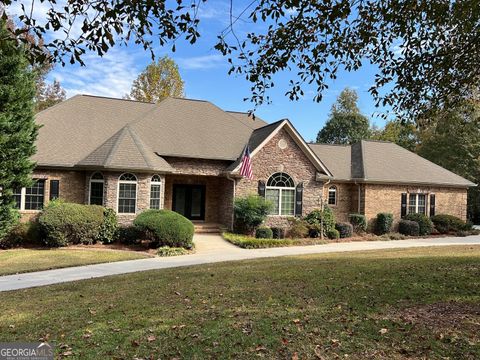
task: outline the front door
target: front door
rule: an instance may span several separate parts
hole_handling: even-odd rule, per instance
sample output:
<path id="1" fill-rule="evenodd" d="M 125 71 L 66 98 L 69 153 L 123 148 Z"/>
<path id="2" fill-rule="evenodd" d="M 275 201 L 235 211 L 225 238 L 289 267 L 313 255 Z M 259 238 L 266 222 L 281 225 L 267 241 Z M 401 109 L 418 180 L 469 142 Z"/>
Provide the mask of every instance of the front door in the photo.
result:
<path id="1" fill-rule="evenodd" d="M 193 185 L 175 184 L 173 187 L 173 210 L 192 220 L 205 220 L 205 185 Z"/>

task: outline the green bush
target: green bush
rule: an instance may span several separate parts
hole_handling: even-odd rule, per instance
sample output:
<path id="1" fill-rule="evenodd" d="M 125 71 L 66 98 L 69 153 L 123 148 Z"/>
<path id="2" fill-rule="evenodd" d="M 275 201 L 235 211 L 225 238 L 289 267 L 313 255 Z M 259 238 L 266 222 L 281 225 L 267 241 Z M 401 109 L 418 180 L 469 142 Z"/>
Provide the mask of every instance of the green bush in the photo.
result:
<path id="1" fill-rule="evenodd" d="M 248 236 L 228 233 L 224 233 L 223 236 L 226 240 L 233 244 L 242 248 L 249 249 L 265 248 L 276 247 L 282 247 L 294 245 L 296 241 L 289 239 L 258 239 Z"/>
<path id="2" fill-rule="evenodd" d="M 244 197 L 235 199 L 234 206 L 235 231 L 244 234 L 253 234 L 255 228 L 263 223 L 272 207 L 272 204 L 263 197 L 256 195 L 251 195 Z"/>
<path id="3" fill-rule="evenodd" d="M 352 224 L 348 223 L 337 223 L 335 227 L 339 232 L 340 238 L 347 238 L 352 237 L 353 232 L 353 228 Z"/>
<path id="4" fill-rule="evenodd" d="M 431 220 L 435 226 L 436 230 L 442 234 L 446 234 L 450 232 L 455 232 L 466 229 L 467 225 L 464 221 L 459 218 L 452 215 L 443 214 L 439 214 L 432 217 L 431 216 Z"/>
<path id="5" fill-rule="evenodd" d="M 309 235 L 309 230 L 308 225 L 304 220 L 296 218 L 290 218 L 288 219 L 290 226 L 287 233 L 287 234 L 289 238 L 305 238 Z"/>
<path id="6" fill-rule="evenodd" d="M 26 223 L 19 223 L 14 226 L 7 235 L 0 239 L 0 249 L 5 249 L 27 245 L 42 245 L 42 234 L 38 222 L 28 222 Z"/>
<path id="7" fill-rule="evenodd" d="M 381 235 L 385 234 L 390 232 L 393 224 L 393 214 L 389 213 L 378 213 L 377 216 L 375 224 L 375 230 L 376 234 Z"/>
<path id="8" fill-rule="evenodd" d="M 388 233 L 380 236 L 386 240 L 402 240 L 406 239 L 406 236 L 400 233 Z"/>
<path id="9" fill-rule="evenodd" d="M 433 229 L 433 224 L 431 220 L 425 215 L 423 214 L 419 214 L 413 213 L 405 216 L 404 219 L 417 222 L 419 225 L 419 235 L 423 236 L 425 235 L 429 235 L 432 233 Z"/>
<path id="10" fill-rule="evenodd" d="M 193 241 L 194 227 L 193 223 L 183 216 L 175 212 L 168 210 L 146 210 L 138 215 L 133 222 L 134 226 L 146 233 L 151 237 L 155 244 L 159 244 L 160 246 L 179 247 L 190 249 L 193 245 Z"/>
<path id="11" fill-rule="evenodd" d="M 184 255 L 188 254 L 188 252 L 185 248 L 181 247 L 174 247 L 162 246 L 164 247 L 159 247 L 157 250 L 157 255 L 161 257 L 166 257 Z"/>
<path id="12" fill-rule="evenodd" d="M 310 232 L 310 237 L 316 237 L 320 236 L 320 232 L 322 227 L 322 219 L 323 221 L 323 234 L 327 236 L 327 235 L 331 230 L 335 230 L 335 217 L 332 210 L 326 205 L 323 211 L 317 209 L 312 211 L 305 217 L 305 221 L 309 224 Z"/>
<path id="13" fill-rule="evenodd" d="M 267 227 L 259 227 L 258 229 L 257 227 L 255 234 L 255 238 L 260 239 L 272 239 L 273 237 L 273 233 L 271 229 Z"/>
<path id="14" fill-rule="evenodd" d="M 118 233 L 118 222 L 116 212 L 112 209 L 106 207 L 103 211 L 103 222 L 101 226 L 98 238 L 98 241 L 107 244 L 111 243 L 115 241 Z"/>
<path id="15" fill-rule="evenodd" d="M 272 235 L 274 239 L 284 239 L 285 237 L 285 229 L 280 227 L 273 227 L 271 228 L 272 232 Z"/>
<path id="16" fill-rule="evenodd" d="M 99 206 L 82 205 L 71 203 L 61 203 L 55 202 L 51 206 L 47 206 L 42 212 L 39 217 L 39 221 L 40 227 L 45 236 L 44 241 L 45 245 L 52 247 L 65 246 L 69 244 L 91 244 L 98 240 L 101 228 L 104 220 L 103 213 L 103 207 Z"/>
<path id="17" fill-rule="evenodd" d="M 120 226 L 122 227 L 118 227 L 116 236 L 115 238 L 121 243 L 127 245 L 135 245 L 140 243 L 143 238 L 144 240 L 145 234 L 141 230 L 134 226 L 125 226 L 127 227 Z"/>
<path id="18" fill-rule="evenodd" d="M 399 233 L 404 235 L 411 236 L 418 236 L 420 233 L 420 226 L 418 222 L 411 220 L 402 219 L 399 223 Z"/>
<path id="19" fill-rule="evenodd" d="M 327 237 L 330 239 L 338 239 L 340 238 L 340 234 L 338 230 L 334 229 L 327 231 Z"/>
<path id="20" fill-rule="evenodd" d="M 365 215 L 359 214 L 349 214 L 349 221 L 352 225 L 353 227 L 353 231 L 356 233 L 362 233 L 367 231 L 367 221 Z"/>

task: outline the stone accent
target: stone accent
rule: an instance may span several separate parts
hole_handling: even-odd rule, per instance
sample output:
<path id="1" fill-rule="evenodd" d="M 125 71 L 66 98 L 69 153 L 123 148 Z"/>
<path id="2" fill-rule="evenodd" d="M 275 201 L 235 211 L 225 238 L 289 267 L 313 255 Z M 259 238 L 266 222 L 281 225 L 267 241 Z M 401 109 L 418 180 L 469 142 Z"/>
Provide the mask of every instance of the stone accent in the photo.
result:
<path id="1" fill-rule="evenodd" d="M 38 168 L 33 171 L 32 178 L 45 179 L 45 190 L 44 203 L 45 207 L 49 203 L 50 193 L 50 180 L 59 180 L 59 197 L 69 202 L 78 203 L 84 203 L 85 176 L 83 171 L 60 170 L 50 169 Z M 25 210 L 20 212 L 21 214 L 21 220 L 24 222 L 32 220 L 36 218 L 40 211 L 38 210 Z"/>
<path id="2" fill-rule="evenodd" d="M 466 221 L 467 207 L 467 189 L 461 188 L 436 187 L 404 185 L 396 185 L 364 184 L 365 192 L 365 214 L 370 223 L 376 216 L 379 212 L 386 212 L 393 213 L 395 224 L 397 224 L 401 216 L 401 193 L 424 193 L 428 195 L 434 193 L 436 196 L 436 205 L 435 210 L 436 214 L 448 214 L 456 216 Z M 429 211 L 429 198 L 427 195 L 427 211 Z"/>
<path id="3" fill-rule="evenodd" d="M 293 139 L 284 129 L 281 129 L 261 150 L 252 157 L 252 167 L 254 179 L 250 180 L 244 178 L 237 180 L 236 191 L 236 197 L 241 197 L 251 194 L 258 194 L 258 181 L 261 180 L 266 182 L 271 175 L 277 172 L 284 172 L 290 175 L 293 179 L 296 185 L 303 181 L 304 188 L 302 216 L 317 208 L 320 208 L 321 202 L 323 183 L 316 181 L 316 176 L 317 170 Z M 287 216 L 269 216 L 267 220 L 267 225 L 272 226 L 288 226 Z M 278 146 L 280 140 L 284 140 L 287 146 L 283 149 Z"/>

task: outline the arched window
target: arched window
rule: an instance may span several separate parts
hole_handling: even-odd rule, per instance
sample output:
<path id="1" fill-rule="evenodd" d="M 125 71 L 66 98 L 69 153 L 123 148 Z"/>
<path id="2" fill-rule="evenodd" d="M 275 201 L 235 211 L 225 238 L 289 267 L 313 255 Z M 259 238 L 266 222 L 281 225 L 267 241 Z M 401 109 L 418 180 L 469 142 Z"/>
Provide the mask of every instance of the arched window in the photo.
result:
<path id="1" fill-rule="evenodd" d="M 336 205 L 337 203 L 337 187 L 335 186 L 330 186 L 328 190 L 328 205 Z"/>
<path id="2" fill-rule="evenodd" d="M 270 214 L 273 215 L 282 215 L 291 216 L 295 215 L 295 185 L 293 179 L 286 173 L 279 172 L 272 175 L 268 180 L 266 186 L 266 199 L 273 203 L 273 208 Z"/>
<path id="3" fill-rule="evenodd" d="M 98 172 L 97 172 L 92 175 L 90 179 L 90 183 L 89 188 L 90 186 L 89 195 L 89 204 L 94 205 L 99 205 L 103 206 L 104 204 L 104 178 L 102 174 Z"/>
<path id="4" fill-rule="evenodd" d="M 136 176 L 130 173 L 126 173 L 119 176 L 118 195 L 118 207 L 117 212 L 126 214 L 136 213 L 137 187 L 137 180 Z"/>
<path id="5" fill-rule="evenodd" d="M 150 209 L 160 209 L 161 207 L 161 184 L 162 186 L 161 177 L 158 175 L 153 175 L 151 179 L 150 203 Z"/>

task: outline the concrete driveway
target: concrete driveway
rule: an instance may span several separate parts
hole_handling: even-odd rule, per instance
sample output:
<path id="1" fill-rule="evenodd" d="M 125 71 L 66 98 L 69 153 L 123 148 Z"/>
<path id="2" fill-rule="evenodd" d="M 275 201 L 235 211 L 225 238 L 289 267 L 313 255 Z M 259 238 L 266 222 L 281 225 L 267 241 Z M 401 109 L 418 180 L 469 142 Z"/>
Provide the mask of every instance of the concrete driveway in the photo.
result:
<path id="1" fill-rule="evenodd" d="M 284 256 L 289 256 L 322 253 L 342 252 L 372 250 L 419 247 L 458 245 L 480 245 L 480 236 L 434 238 L 436 239 L 414 239 L 394 241 L 381 241 L 338 243 L 319 245 L 248 250 L 239 248 L 225 241 L 218 235 L 199 235 L 193 237 L 197 250 L 195 254 L 182 256 L 161 258 L 152 258 L 100 264 L 59 269 L 4 276 L 0 276 L 0 291 L 6 291 L 80 280 L 149 270 L 170 268 L 229 261 Z"/>

